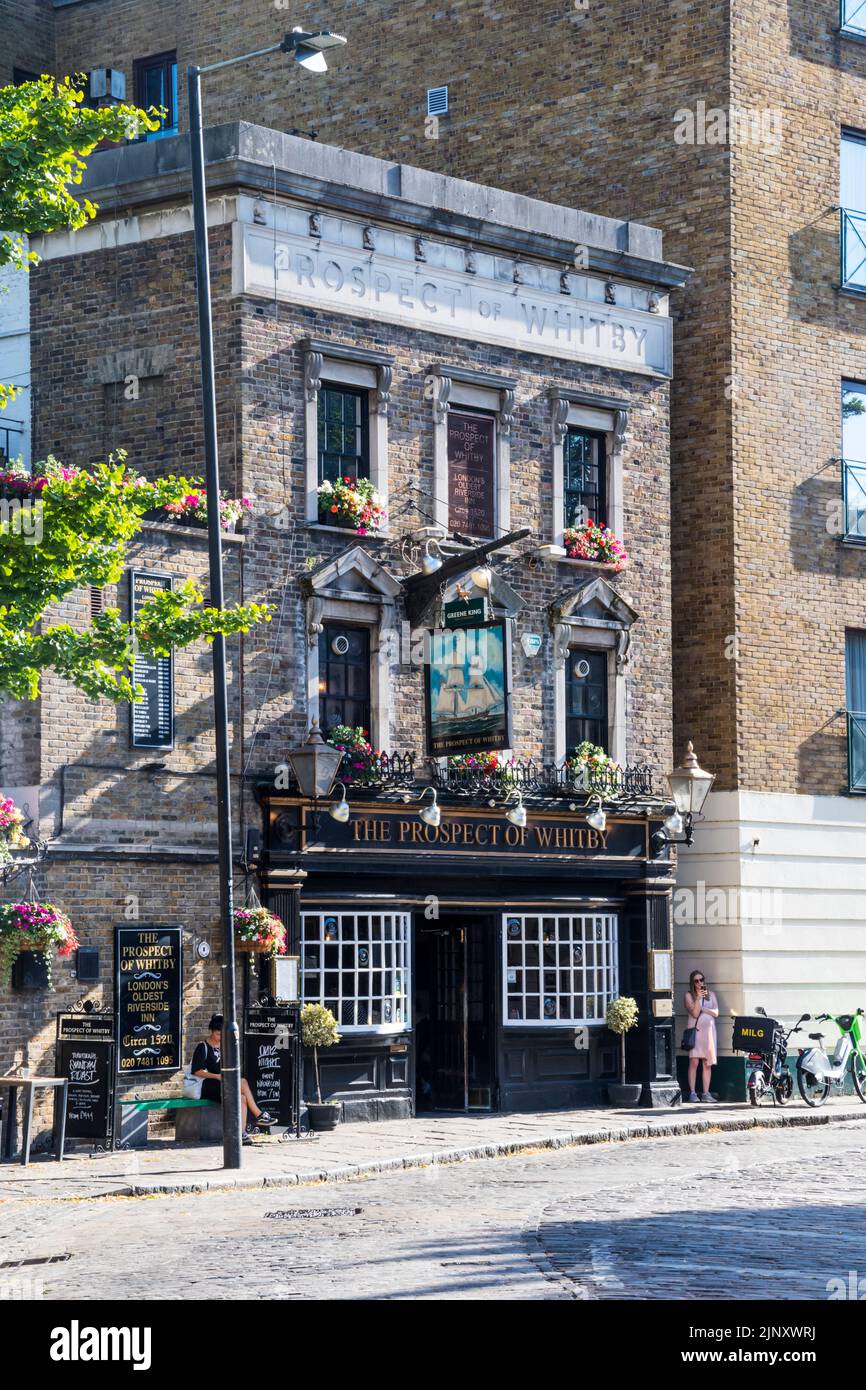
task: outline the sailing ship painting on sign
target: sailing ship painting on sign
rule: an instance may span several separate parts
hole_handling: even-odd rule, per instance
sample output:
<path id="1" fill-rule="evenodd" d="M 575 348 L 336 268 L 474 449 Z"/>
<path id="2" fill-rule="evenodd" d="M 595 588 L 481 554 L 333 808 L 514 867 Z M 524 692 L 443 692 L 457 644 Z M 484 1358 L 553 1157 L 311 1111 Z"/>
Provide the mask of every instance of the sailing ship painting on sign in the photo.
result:
<path id="1" fill-rule="evenodd" d="M 481 627 L 435 630 L 432 634 L 427 681 L 428 752 L 432 757 L 482 751 L 497 751 L 510 747 L 509 701 L 505 631 L 502 622 Z"/>

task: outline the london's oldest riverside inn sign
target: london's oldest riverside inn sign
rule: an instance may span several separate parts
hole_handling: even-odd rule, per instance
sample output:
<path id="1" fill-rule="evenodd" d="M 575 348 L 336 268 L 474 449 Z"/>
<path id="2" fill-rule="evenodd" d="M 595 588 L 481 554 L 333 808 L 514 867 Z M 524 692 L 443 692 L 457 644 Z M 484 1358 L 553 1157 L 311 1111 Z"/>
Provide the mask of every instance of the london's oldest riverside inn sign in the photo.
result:
<path id="1" fill-rule="evenodd" d="M 671 371 L 671 323 L 665 312 L 650 312 L 648 290 L 622 283 L 612 286 L 616 304 L 606 303 L 604 279 L 544 264 L 482 253 L 384 228 L 369 228 L 351 219 L 323 215 L 317 236 L 310 235 L 309 214 L 300 208 L 281 208 L 278 228 L 246 222 L 245 199 L 241 199 L 241 221 L 235 225 L 234 293 L 260 295 L 329 311 L 402 324 L 412 328 L 631 371 L 669 376 Z"/>

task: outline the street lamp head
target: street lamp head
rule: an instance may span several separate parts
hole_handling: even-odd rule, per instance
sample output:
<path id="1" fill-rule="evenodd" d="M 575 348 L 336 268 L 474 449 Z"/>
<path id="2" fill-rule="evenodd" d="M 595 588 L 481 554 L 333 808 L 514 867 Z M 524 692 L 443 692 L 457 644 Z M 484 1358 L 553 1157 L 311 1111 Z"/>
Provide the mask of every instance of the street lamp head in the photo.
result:
<path id="1" fill-rule="evenodd" d="M 338 771 L 344 757 L 343 751 L 326 743 L 317 724 L 314 720 L 311 726 L 305 744 L 300 748 L 288 752 L 287 758 L 292 767 L 302 796 L 314 799 L 325 799 L 331 791 Z"/>
<path id="2" fill-rule="evenodd" d="M 292 32 L 286 35 L 280 47 L 281 51 L 290 53 L 299 64 L 310 71 L 321 73 L 327 71 L 327 63 L 325 57 L 325 49 L 346 45 L 347 41 L 346 37 L 327 31 L 309 33 L 297 26 Z"/>
<path id="3" fill-rule="evenodd" d="M 671 772 L 667 777 L 672 797 L 679 815 L 695 817 L 699 816 L 711 788 L 715 780 L 715 776 L 704 771 L 699 765 L 691 741 L 687 746 L 687 752 L 682 764 Z"/>

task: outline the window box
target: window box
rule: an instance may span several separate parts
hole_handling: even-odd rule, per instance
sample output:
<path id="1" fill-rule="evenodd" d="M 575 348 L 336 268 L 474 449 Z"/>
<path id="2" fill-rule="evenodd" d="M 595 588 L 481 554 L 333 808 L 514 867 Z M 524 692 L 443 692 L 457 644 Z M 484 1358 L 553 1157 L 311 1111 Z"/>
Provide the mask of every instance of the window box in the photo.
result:
<path id="1" fill-rule="evenodd" d="M 626 566 L 612 562 L 605 562 L 565 556 L 557 559 L 557 563 L 588 571 L 604 574 L 617 574 Z"/>

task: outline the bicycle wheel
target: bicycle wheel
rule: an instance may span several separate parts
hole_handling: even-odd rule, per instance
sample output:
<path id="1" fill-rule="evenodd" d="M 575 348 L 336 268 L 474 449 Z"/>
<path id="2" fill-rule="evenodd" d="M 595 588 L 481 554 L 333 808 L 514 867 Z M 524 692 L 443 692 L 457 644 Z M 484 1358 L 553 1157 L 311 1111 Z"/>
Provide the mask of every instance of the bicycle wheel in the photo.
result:
<path id="1" fill-rule="evenodd" d="M 866 1103 L 866 1062 L 859 1052 L 855 1051 L 852 1057 L 851 1066 L 851 1070 L 852 1078 L 855 1090 L 862 1102 Z"/>
<path id="2" fill-rule="evenodd" d="M 830 1082 L 816 1077 L 798 1068 L 797 1076 L 800 1093 L 805 1103 L 812 1108 L 817 1108 L 824 1104 L 829 1094 L 830 1088 Z"/>
<path id="3" fill-rule="evenodd" d="M 793 1078 L 790 1072 L 785 1072 L 780 1079 L 778 1084 L 775 1088 L 775 1097 L 777 1104 L 784 1105 L 788 1103 L 792 1096 L 793 1092 Z"/>

